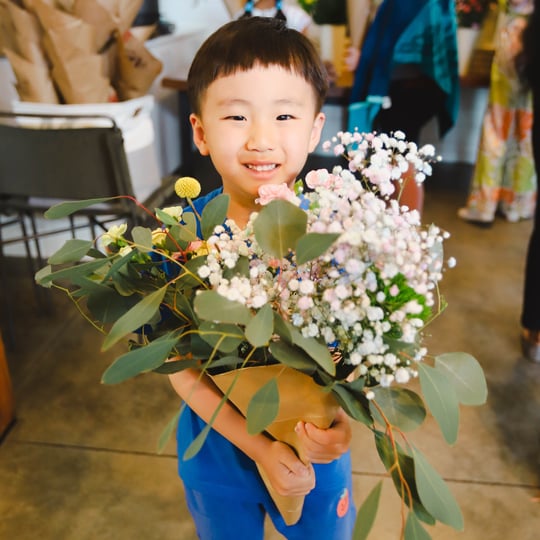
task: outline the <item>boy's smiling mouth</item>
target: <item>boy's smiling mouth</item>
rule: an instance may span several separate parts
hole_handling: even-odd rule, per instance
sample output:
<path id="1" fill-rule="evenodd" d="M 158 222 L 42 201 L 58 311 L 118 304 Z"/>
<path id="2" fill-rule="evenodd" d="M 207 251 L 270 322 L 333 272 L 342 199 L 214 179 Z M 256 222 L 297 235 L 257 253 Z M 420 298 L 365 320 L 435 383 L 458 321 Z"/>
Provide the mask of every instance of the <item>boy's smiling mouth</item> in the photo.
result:
<path id="1" fill-rule="evenodd" d="M 249 164 L 249 163 L 245 166 L 251 170 L 253 170 L 259 172 L 264 172 L 271 171 L 277 168 L 279 166 L 275 163 L 263 164 L 256 165 L 258 164 Z"/>

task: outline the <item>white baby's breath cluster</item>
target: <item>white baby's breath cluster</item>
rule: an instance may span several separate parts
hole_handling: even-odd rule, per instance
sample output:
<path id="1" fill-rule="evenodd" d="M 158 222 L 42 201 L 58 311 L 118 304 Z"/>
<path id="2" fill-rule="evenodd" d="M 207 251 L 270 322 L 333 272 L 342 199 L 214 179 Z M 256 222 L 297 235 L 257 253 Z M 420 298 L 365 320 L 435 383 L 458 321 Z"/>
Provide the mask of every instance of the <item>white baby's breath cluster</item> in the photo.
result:
<path id="1" fill-rule="evenodd" d="M 218 228 L 208 242 L 209 253 L 206 262 L 198 271 L 220 295 L 243 304 L 255 311 L 268 303 L 295 326 L 305 336 L 319 338 L 335 351 L 338 361 L 355 368 L 358 375 L 366 378 L 367 385 L 405 383 L 417 374 L 415 366 L 427 353 L 421 339 L 422 328 L 438 308 L 437 283 L 441 280 L 443 270 L 442 243 L 448 235 L 435 226 L 421 227 L 419 212 L 402 209 L 396 200 L 385 201 L 368 189 L 348 170 L 337 166 L 332 172 L 322 170 L 309 172 L 305 180 L 309 191 L 304 192 L 299 182 L 293 192 L 284 186 L 266 186 L 258 200 L 262 206 L 276 198 L 285 199 L 308 212 L 308 233 L 338 233 L 338 238 L 323 255 L 305 264 L 297 264 L 294 251 L 283 259 L 277 260 L 264 253 L 254 237 L 253 224 L 258 214 L 253 214 L 246 228 L 241 230 L 231 221 Z M 249 273 L 232 272 L 242 256 L 249 260 Z"/>
<path id="2" fill-rule="evenodd" d="M 333 151 L 334 155 L 345 157 L 348 161 L 348 167 L 353 172 L 358 172 L 369 188 L 386 198 L 392 195 L 403 181 L 407 178 L 422 184 L 426 177 L 432 174 L 432 163 L 440 159 L 435 153 L 434 145 L 427 144 L 419 148 L 416 143 L 405 140 L 405 134 L 399 130 L 390 134 L 363 133 L 356 132 L 340 132 L 330 140 L 323 143 L 323 150 L 328 151 Z"/>

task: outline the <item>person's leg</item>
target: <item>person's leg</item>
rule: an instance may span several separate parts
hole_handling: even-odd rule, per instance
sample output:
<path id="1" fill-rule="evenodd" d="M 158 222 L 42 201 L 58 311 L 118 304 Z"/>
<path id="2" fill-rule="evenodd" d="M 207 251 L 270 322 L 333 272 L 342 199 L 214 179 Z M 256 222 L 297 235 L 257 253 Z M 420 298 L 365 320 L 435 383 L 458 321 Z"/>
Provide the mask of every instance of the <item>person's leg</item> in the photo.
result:
<path id="1" fill-rule="evenodd" d="M 238 540 L 242 539 L 257 540 L 263 540 L 265 512 L 261 504 L 240 502 L 235 497 L 228 497 L 222 493 L 215 495 L 202 494 L 196 491 L 185 488 L 185 495 L 188 508 L 194 521 L 199 539 L 204 540 Z"/>

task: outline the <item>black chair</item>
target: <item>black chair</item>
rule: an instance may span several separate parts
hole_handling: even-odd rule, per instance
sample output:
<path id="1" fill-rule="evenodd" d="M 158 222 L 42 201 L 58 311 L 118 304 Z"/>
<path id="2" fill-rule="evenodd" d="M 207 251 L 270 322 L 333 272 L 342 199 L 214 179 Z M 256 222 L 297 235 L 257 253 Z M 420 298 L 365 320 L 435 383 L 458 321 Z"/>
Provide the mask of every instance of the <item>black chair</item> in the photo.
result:
<path id="1" fill-rule="evenodd" d="M 134 195 L 121 129 L 111 117 L 101 115 L 83 116 L 35 115 L 0 111 L 0 265 L 5 268 L 4 245 L 24 242 L 26 256 L 32 276 L 44 263 L 40 246 L 40 237 L 68 232 L 74 237 L 78 228 L 89 227 L 94 238 L 96 226 L 106 230 L 109 222 L 120 219 L 128 220 L 129 225 L 143 224 L 147 215 L 133 202 L 123 198 L 81 210 L 52 230 L 40 230 L 37 218 L 58 201 Z M 163 179 L 143 204 L 151 209 L 162 204 L 173 192 L 173 177 Z M 2 238 L 1 231 L 5 225 L 19 225 L 20 234 L 10 238 Z M 2 298 L 0 302 L 9 309 L 7 298 L 8 288 L 2 275 Z M 11 319 L 8 314 L 8 333 Z"/>

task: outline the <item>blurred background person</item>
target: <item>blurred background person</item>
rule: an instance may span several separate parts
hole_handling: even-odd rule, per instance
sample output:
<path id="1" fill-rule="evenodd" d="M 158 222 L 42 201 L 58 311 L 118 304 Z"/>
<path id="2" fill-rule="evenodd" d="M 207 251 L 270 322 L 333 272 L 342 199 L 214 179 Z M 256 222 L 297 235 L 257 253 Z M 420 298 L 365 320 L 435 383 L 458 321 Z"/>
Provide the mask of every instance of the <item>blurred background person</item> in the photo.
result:
<path id="1" fill-rule="evenodd" d="M 487 226 L 493 223 L 497 212 L 511 222 L 531 218 L 534 212 L 537 186 L 537 180 L 534 168 L 531 134 L 532 124 L 532 96 L 529 88 L 518 74 L 515 60 L 521 50 L 522 44 L 521 35 L 533 8 L 533 0 L 499 0 L 499 24 L 495 39 L 495 52 L 490 75 L 490 88 L 487 109 L 484 117 L 477 157 L 466 206 L 458 210 L 458 216 L 472 223 Z"/>
<path id="2" fill-rule="evenodd" d="M 529 243 L 526 262 L 524 294 L 521 319 L 522 329 L 522 334 L 521 338 L 523 355 L 528 359 L 535 362 L 540 362 L 540 205 L 536 204 L 534 215 L 533 228 Z M 532 146 L 535 166 L 537 173 L 540 168 L 540 0 L 536 0 L 534 9 L 523 35 L 523 54 L 518 57 L 518 68 L 523 67 L 520 71 L 531 88 L 533 103 Z"/>
<path id="3" fill-rule="evenodd" d="M 440 136 L 444 135 L 456 122 L 459 106 L 459 84 L 456 33 L 456 21 L 454 0 L 383 0 L 378 7 L 372 22 L 368 26 L 360 52 L 350 99 L 351 104 L 364 101 L 370 96 L 389 96 L 391 104 L 389 108 L 382 108 L 375 117 L 372 127 L 379 132 L 394 132 L 399 130 L 404 132 L 407 140 L 419 143 L 421 129 L 433 118 L 438 118 Z M 423 205 L 423 188 L 410 178 L 405 182 L 400 198 L 402 204 L 421 210 Z"/>
<path id="4" fill-rule="evenodd" d="M 243 9 L 237 13 L 235 18 L 254 16 L 269 17 L 275 17 L 286 21 L 288 27 L 296 30 L 302 33 L 306 34 L 310 25 L 312 24 L 312 19 L 309 14 L 297 5 L 291 3 L 287 3 L 282 0 L 248 0 L 245 4 Z"/>

